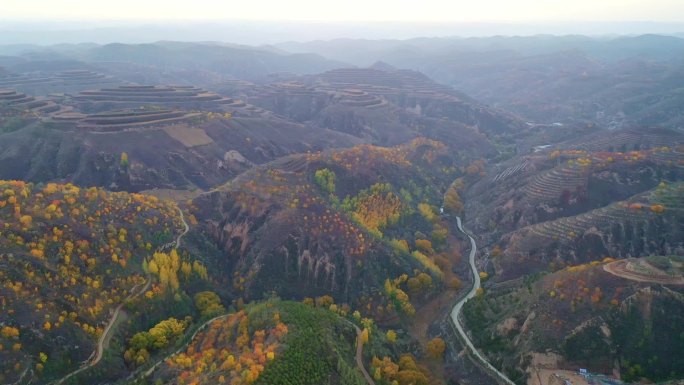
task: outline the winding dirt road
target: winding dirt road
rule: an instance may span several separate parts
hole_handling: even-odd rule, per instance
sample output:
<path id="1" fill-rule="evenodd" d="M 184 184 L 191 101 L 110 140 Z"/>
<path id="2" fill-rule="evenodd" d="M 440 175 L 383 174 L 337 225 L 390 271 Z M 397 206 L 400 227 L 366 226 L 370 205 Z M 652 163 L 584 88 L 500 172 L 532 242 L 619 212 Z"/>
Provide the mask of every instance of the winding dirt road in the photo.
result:
<path id="1" fill-rule="evenodd" d="M 178 210 L 180 215 L 180 218 L 184 226 L 184 230 L 177 238 L 175 242 L 175 247 L 176 249 L 180 248 L 181 242 L 182 237 L 186 235 L 187 234 L 189 230 L 189 226 L 186 221 L 182 210 L 179 206 Z"/>
<path id="2" fill-rule="evenodd" d="M 357 335 L 357 344 L 355 356 L 355 360 L 364 377 L 369 385 L 375 385 L 374 381 L 367 371 L 364 366 L 362 357 L 363 353 L 362 330 L 356 325 L 350 321 L 346 320 L 355 328 Z M 149 377 L 158 367 L 162 363 L 176 355 L 181 353 L 185 349 L 187 348 L 187 344 L 185 344 L 175 351 L 160 359 L 151 367 L 143 373 L 143 377 Z M 213 318 L 205 322 L 200 326 L 196 330 L 188 340 L 190 342 L 195 339 L 196 335 L 207 327 L 211 323 L 217 320 L 227 317 L 230 314 L 224 314 Z M 135 377 L 133 376 L 129 376 L 129 381 Z"/>
<path id="3" fill-rule="evenodd" d="M 355 359 L 357 365 L 360 370 L 366 381 L 370 385 L 375 385 L 374 381 L 365 368 L 363 361 L 363 353 L 362 330 L 358 326 L 351 321 L 347 320 L 354 328 L 357 334 L 356 348 Z"/>
<path id="4" fill-rule="evenodd" d="M 172 357 L 181 353 L 185 349 L 187 349 L 187 344 L 183 344 L 180 348 L 164 357 L 143 373 L 143 376 L 146 377 L 150 376 L 159 365 Z M 205 322 L 197 328 L 188 340 L 188 345 L 195 338 L 198 333 L 202 331 L 211 323 L 217 320 L 227 317 L 230 314 L 222 314 L 211 319 Z M 128 378 L 131 379 L 131 377 Z"/>
<path id="5" fill-rule="evenodd" d="M 141 290 L 135 290 L 140 284 L 133 287 L 130 294 L 116 307 L 114 312 L 103 332 L 97 342 L 97 346 L 92 358 L 85 362 L 83 366 L 61 378 L 61 379 L 50 384 L 59 385 L 68 379 L 98 364 L 101 360 L 103 356 L 105 345 L 108 345 L 111 335 L 112 327 L 117 321 L 126 302 L 140 295 L 149 289 L 152 281 L 149 275 Z"/>
<path id="6" fill-rule="evenodd" d="M 150 275 L 142 289 L 136 292 L 135 288 L 140 285 L 133 286 L 131 294 L 123 301 L 118 305 L 98 341 L 96 350 L 87 363 L 78 369 L 61 378 L 60 380 L 51 383 L 51 385 L 60 385 L 65 381 L 74 376 L 98 364 L 102 359 L 105 347 L 111 338 L 111 330 L 117 321 L 123 307 L 128 300 L 132 299 L 148 290 L 152 281 Z M 362 330 L 356 325 L 350 322 L 357 334 L 357 343 L 355 357 L 356 363 L 366 381 L 370 385 L 375 385 L 374 381 L 366 369 L 363 363 L 363 353 Z M 182 352 L 187 346 L 185 343 L 183 346 L 161 359 L 151 367 L 143 373 L 143 377 L 149 377 L 161 363 L 174 356 Z M 189 227 L 184 217 L 183 211 L 179 208 L 179 212 L 181 220 L 184 226 L 184 231 L 175 239 L 175 247 L 180 248 L 182 237 L 188 233 Z M 197 328 L 188 341 L 192 341 L 198 333 L 202 331 L 211 323 L 215 321 L 228 316 L 228 314 L 223 314 L 207 321 Z M 129 376 L 129 381 L 134 376 Z"/>
<path id="7" fill-rule="evenodd" d="M 29 363 L 24 370 L 19 378 L 19 379 L 12 383 L 8 383 L 8 385 L 16 385 L 20 384 L 29 371 L 30 368 L 32 364 L 30 361 Z M 32 369 L 31 372 L 32 374 Z"/>
<path id="8" fill-rule="evenodd" d="M 474 238 L 464 231 L 462 225 L 460 217 L 456 217 L 458 229 L 469 238 L 471 246 L 469 257 L 469 263 L 474 279 L 473 285 L 467 295 L 457 302 L 453 308 L 451 314 L 452 321 L 458 333 L 465 342 L 468 349 L 477 360 L 489 370 L 492 374 L 505 383 L 511 385 L 516 385 L 509 378 L 497 369 L 478 351 L 465 331 L 460 321 L 460 317 L 465 303 L 476 295 L 477 291 L 481 286 L 481 282 L 474 260 L 477 251 L 477 247 Z"/>
<path id="9" fill-rule="evenodd" d="M 98 340 L 96 349 L 88 360 L 78 369 L 68 374 L 55 382 L 49 383 L 52 385 L 61 385 L 64 381 L 96 365 L 101 361 L 104 353 L 104 349 L 108 346 L 111 339 L 111 332 L 119 317 L 122 309 L 126 302 L 142 294 L 148 290 L 152 282 L 152 277 L 148 275 L 147 279 L 141 290 L 135 290 L 140 284 L 133 287 L 130 294 L 116 307 L 113 314 L 105 328 L 102 334 Z M 176 249 L 180 247 L 182 237 L 189 232 L 189 226 L 186 221 L 182 210 L 178 208 L 181 220 L 184 226 L 184 231 L 176 237 L 175 244 Z M 212 320 L 206 322 L 202 327 L 212 321 Z"/>

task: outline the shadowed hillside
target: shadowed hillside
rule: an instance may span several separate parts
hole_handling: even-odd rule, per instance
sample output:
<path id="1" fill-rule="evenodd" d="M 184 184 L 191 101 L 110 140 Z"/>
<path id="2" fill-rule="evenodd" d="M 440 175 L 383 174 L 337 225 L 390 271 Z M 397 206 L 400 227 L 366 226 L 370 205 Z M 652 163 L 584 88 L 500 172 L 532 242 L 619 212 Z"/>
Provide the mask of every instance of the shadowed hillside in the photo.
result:
<path id="1" fill-rule="evenodd" d="M 446 232 L 440 225 L 431 202 L 439 203 L 442 192 L 455 176 L 440 170 L 450 160 L 447 148 L 441 143 L 422 139 L 394 148 L 365 146 L 287 157 L 240 175 L 228 184 L 193 200 L 194 213 L 208 236 L 224 251 L 224 258 L 220 263 L 229 271 L 235 271 L 234 285 L 248 297 L 274 289 L 286 297 L 327 293 L 346 302 L 356 302 L 360 293 L 369 294 L 383 285 L 384 281 L 418 269 L 427 271 L 437 279 L 441 277 L 441 270 L 428 256 L 433 254 L 432 246 L 410 256 L 409 243 L 444 244 Z"/>
<path id="2" fill-rule="evenodd" d="M 72 114 L 55 116 L 52 121 L 42 122 L 30 119 L 5 123 L 21 126 L 2 135 L 0 158 L 6 166 L 0 170 L 1 177 L 36 181 L 63 180 L 85 185 L 97 185 L 116 190 L 138 191 L 153 188 L 192 189 L 205 188 L 222 183 L 256 163 L 263 163 L 294 152 L 314 151 L 333 146 L 346 146 L 358 143 L 354 138 L 325 131 L 317 132 L 305 126 L 265 117 L 226 118 L 208 113 L 186 113 L 151 109 L 148 113 L 135 112 L 81 116 Z"/>

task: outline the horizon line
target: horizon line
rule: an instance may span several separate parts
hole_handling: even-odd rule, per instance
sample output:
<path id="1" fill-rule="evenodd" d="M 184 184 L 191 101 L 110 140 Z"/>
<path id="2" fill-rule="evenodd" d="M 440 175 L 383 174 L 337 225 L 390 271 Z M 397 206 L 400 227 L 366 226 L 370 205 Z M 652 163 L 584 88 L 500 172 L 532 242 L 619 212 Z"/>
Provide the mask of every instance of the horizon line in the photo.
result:
<path id="1" fill-rule="evenodd" d="M 100 18 L 96 17 L 88 18 L 72 18 L 22 17 L 10 17 L 0 21 L 0 25 L 9 22 L 28 22 L 26 21 L 61 23 L 66 22 L 114 22 L 137 23 L 165 23 L 170 22 L 193 23 L 250 22 L 283 23 L 360 24 L 411 24 L 434 25 L 510 25 L 524 25 L 563 24 L 645 24 L 674 25 L 679 24 L 684 25 L 684 18 L 680 21 L 665 21 L 632 19 L 628 20 L 612 20 L 598 19 L 592 20 L 558 19 L 503 20 L 479 20 L 475 21 L 461 20 L 404 20 L 400 19 L 390 20 L 377 20 L 373 19 L 361 20 L 341 19 L 337 20 L 329 19 L 263 19 L 241 18 Z"/>

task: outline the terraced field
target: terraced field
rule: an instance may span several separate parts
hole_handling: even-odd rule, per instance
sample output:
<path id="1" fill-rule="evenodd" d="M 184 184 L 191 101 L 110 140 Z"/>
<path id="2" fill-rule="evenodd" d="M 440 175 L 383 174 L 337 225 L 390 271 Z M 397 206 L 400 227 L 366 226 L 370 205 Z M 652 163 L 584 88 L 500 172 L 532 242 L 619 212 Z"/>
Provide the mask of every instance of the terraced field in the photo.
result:
<path id="1" fill-rule="evenodd" d="M 573 192 L 579 188 L 586 187 L 588 179 L 588 170 L 580 167 L 566 166 L 561 166 L 535 176 L 524 188 L 529 200 L 536 202 L 557 202 L 564 191 Z"/>
<path id="2" fill-rule="evenodd" d="M 321 80 L 326 83 L 337 88 L 357 88 L 375 94 L 394 94 L 398 89 L 409 90 L 413 93 L 433 94 L 456 95 L 455 91 L 449 87 L 436 83 L 423 75 L 414 71 L 407 70 L 387 71 L 370 68 L 346 68 L 329 71 L 320 76 Z"/>
<path id="3" fill-rule="evenodd" d="M 420 74 L 406 70 L 388 72 L 371 68 L 365 69 L 349 68 L 351 69 L 339 69 L 327 72 L 321 75 L 316 85 L 317 89 L 334 93 L 355 90 L 386 99 L 402 107 L 414 107 L 420 99 L 424 104 L 427 99 L 440 103 L 451 102 L 461 102 L 467 99 L 448 87 L 436 83 Z"/>
<path id="4" fill-rule="evenodd" d="M 70 70 L 54 73 L 42 73 L 16 74 L 12 73 L 0 74 L 0 88 L 13 88 L 34 95 L 47 95 L 53 93 L 74 93 L 94 87 L 104 87 L 116 85 L 122 82 L 110 76 L 88 70 Z"/>
<path id="5" fill-rule="evenodd" d="M 493 182 L 497 182 L 519 174 L 525 171 L 530 164 L 529 159 L 524 159 L 524 160 L 497 173 L 493 179 Z"/>
<path id="6" fill-rule="evenodd" d="M 479 104 L 467 96 L 451 88 L 435 82 L 421 73 L 409 70 L 383 70 L 372 68 L 346 68 L 329 71 L 318 76 L 314 82 L 315 88 L 331 92 L 338 92 L 350 89 L 362 91 L 381 98 L 401 108 L 412 110 L 419 115 L 427 116 L 435 118 L 449 118 L 469 125 L 478 126 L 488 131 L 500 131 L 506 128 L 510 135 L 510 128 L 518 126 L 522 127 L 522 123 L 514 117 L 500 111 L 494 111 Z"/>
<path id="7" fill-rule="evenodd" d="M 188 113 L 183 111 L 164 109 L 158 110 L 123 110 L 89 115 L 78 122 L 78 128 L 86 130 L 104 132 L 120 131 L 144 127 L 156 127 L 179 123 L 201 115 L 200 113 Z"/>
<path id="8" fill-rule="evenodd" d="M 540 251 L 546 246 L 557 242 L 573 248 L 583 236 L 593 232 L 601 238 L 608 248 L 619 254 L 613 256 L 620 256 L 620 248 L 631 242 L 650 244 L 656 248 L 662 248 L 662 239 L 668 239 L 667 234 L 681 232 L 679 225 L 684 215 L 684 184 L 680 183 L 669 186 L 665 185 L 625 201 L 618 202 L 574 216 L 565 217 L 528 226 L 513 233 L 510 239 L 514 252 L 525 253 L 535 250 Z M 668 241 L 672 249 L 682 246 L 676 235 Z M 630 237 L 631 241 L 624 239 L 616 245 L 612 245 L 614 236 Z M 643 252 L 638 247 L 634 252 Z M 626 227 L 632 229 L 627 232 Z"/>
<path id="9" fill-rule="evenodd" d="M 112 109 L 113 105 L 119 108 L 135 108 L 141 105 L 151 105 L 175 107 L 183 107 L 187 109 L 219 110 L 223 106 L 231 104 L 233 100 L 205 90 L 191 86 L 161 86 L 132 85 L 105 89 L 83 91 L 73 97 L 75 101 L 83 111 L 98 111 Z"/>
<path id="10" fill-rule="evenodd" d="M 603 229 L 609 228 L 611 224 L 629 221 L 637 222 L 650 220 L 656 214 L 647 209 L 638 209 L 630 208 L 625 202 L 622 202 L 601 208 L 576 216 L 563 218 L 534 225 L 529 228 L 530 232 L 535 235 L 541 237 L 566 242 L 570 242 L 579 236 L 592 228 Z"/>
<path id="11" fill-rule="evenodd" d="M 344 105 L 358 107 L 363 107 L 373 109 L 389 105 L 385 100 L 361 90 L 352 89 L 348 89 L 343 91 L 340 98 L 340 103 Z"/>
<path id="12" fill-rule="evenodd" d="M 605 271 L 617 276 L 639 282 L 649 282 L 670 285 L 684 285 L 684 278 L 681 274 L 667 273 L 653 266 L 643 259 L 626 259 L 612 262 L 603 266 Z"/>
<path id="13" fill-rule="evenodd" d="M 88 85 L 92 86 L 93 85 L 114 84 L 119 83 L 117 80 L 110 76 L 87 70 L 71 70 L 57 73 L 54 77 L 62 82 L 66 85 L 81 85 L 85 86 Z"/>
<path id="14" fill-rule="evenodd" d="M 345 68 L 341 69 L 335 69 L 324 73 L 319 76 L 324 81 L 335 84 L 343 84 L 352 85 L 357 84 L 378 85 L 382 86 L 391 85 L 397 86 L 401 85 L 397 78 L 387 71 L 369 68 Z"/>
<path id="15" fill-rule="evenodd" d="M 36 77 L 20 74 L 15 74 L 9 73 L 4 75 L 0 75 L 0 87 L 4 87 L 19 88 L 32 85 L 54 85 L 58 82 L 56 80 L 49 77 L 39 76 L 41 77 Z"/>
<path id="16" fill-rule="evenodd" d="M 0 108 L 4 106 L 14 110 L 19 113 L 28 112 L 39 114 L 47 114 L 59 110 L 59 107 L 54 102 L 24 94 L 11 89 L 0 89 Z"/>
<path id="17" fill-rule="evenodd" d="M 275 83 L 267 86 L 265 90 L 265 94 L 277 94 L 284 93 L 289 95 L 306 96 L 311 96 L 317 94 L 316 89 L 305 84 L 297 81 L 291 81 L 289 82 L 285 82 Z"/>

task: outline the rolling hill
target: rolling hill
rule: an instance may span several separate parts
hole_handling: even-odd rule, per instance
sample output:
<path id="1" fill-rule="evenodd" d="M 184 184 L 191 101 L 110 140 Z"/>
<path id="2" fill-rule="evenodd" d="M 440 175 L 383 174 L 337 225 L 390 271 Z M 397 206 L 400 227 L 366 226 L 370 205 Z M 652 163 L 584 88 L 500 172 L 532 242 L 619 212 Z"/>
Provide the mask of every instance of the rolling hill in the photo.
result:
<path id="1" fill-rule="evenodd" d="M 441 195 L 453 178 L 455 170 L 449 171 L 443 168 L 449 161 L 449 152 L 443 144 L 425 139 L 417 139 L 409 144 L 391 148 L 363 145 L 348 149 L 292 156 L 255 168 L 237 177 L 227 185 L 193 199 L 191 211 L 200 223 L 202 230 L 224 252 L 220 263 L 227 273 L 234 273 L 233 286 L 249 298 L 272 290 L 287 298 L 329 294 L 340 301 L 357 304 L 361 294 L 369 295 L 382 288 L 385 281 L 405 274 L 415 275 L 414 270 L 425 271 L 438 281 L 441 277 L 441 268 L 434 263 L 435 249 L 443 248 L 447 230 L 439 222 L 434 204 L 439 204 Z M 410 255 L 409 246 L 413 250 L 422 250 Z"/>
<path id="2" fill-rule="evenodd" d="M 624 381 L 635 382 L 646 378 L 652 381 L 662 381 L 680 378 L 682 374 L 678 353 L 682 348 L 682 269 L 682 256 L 648 257 L 631 261 L 628 267 L 615 270 L 610 267 L 623 261 L 613 262 L 609 259 L 588 264 L 571 266 L 549 274 L 543 274 L 504 284 L 491 286 L 483 296 L 468 304 L 466 315 L 467 323 L 481 348 L 514 378 L 524 379 L 528 375 L 533 384 L 557 370 L 575 371 L 577 367 L 583 367 L 594 373 L 619 373 Z"/>
<path id="3" fill-rule="evenodd" d="M 2 194 L 0 201 L 0 263 L 2 267 L 0 274 L 0 297 L 3 309 L 0 321 L 2 328 L 0 356 L 0 374 L 5 382 L 21 381 L 28 373 L 44 382 L 77 368 L 81 361 L 87 361 L 105 330 L 111 312 L 123 301 L 137 295 L 149 284 L 141 266 L 149 254 L 174 238 L 183 229 L 175 204 L 139 194 L 113 193 L 96 188 L 82 189 L 71 184 L 63 185 L 51 183 L 38 185 L 17 181 L 4 181 L 0 183 Z"/>

